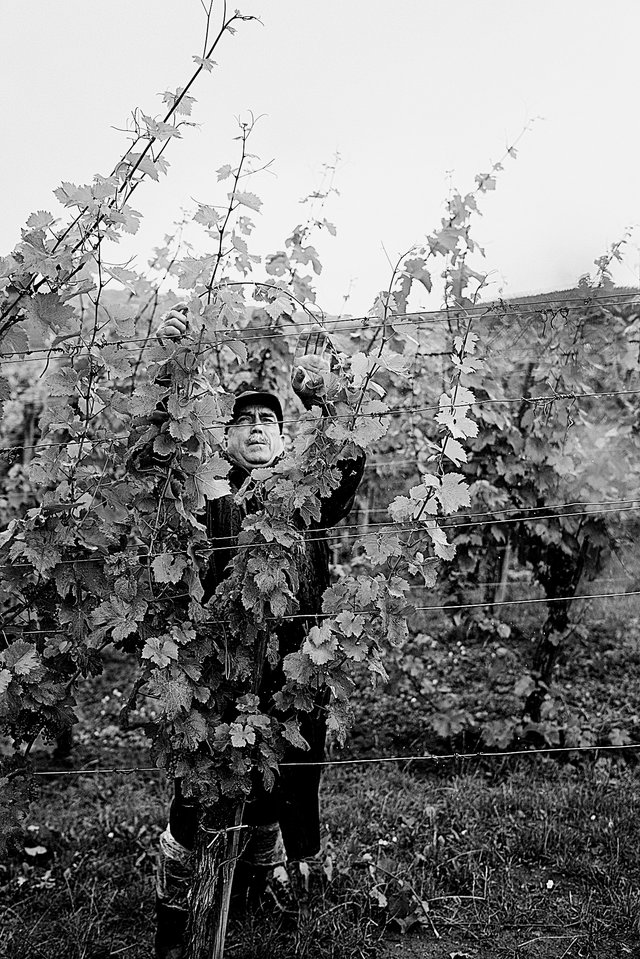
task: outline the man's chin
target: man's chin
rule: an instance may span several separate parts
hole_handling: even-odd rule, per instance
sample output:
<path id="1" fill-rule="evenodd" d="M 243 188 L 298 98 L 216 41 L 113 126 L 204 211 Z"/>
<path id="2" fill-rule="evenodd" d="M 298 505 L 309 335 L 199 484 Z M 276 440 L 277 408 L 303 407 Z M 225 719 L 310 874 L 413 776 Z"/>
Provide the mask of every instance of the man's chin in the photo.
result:
<path id="1" fill-rule="evenodd" d="M 268 454 L 254 454 L 249 456 L 245 456 L 242 458 L 241 465 L 248 469 L 267 467 L 273 464 L 278 455 L 274 454 Z"/>

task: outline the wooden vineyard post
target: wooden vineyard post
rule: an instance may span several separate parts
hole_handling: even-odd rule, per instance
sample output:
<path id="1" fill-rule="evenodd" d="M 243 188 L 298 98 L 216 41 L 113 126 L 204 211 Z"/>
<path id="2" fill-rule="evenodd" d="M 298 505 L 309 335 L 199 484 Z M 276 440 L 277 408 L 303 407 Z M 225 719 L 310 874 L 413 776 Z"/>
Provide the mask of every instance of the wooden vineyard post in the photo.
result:
<path id="1" fill-rule="evenodd" d="M 194 876 L 191 891 L 187 943 L 184 959 L 223 959 L 233 877 L 242 842 L 244 802 L 220 797 L 212 806 L 203 809 L 198 827 L 196 839 Z M 254 641 L 254 661 L 251 685 L 254 694 L 258 693 L 263 673 L 266 655 L 267 632 L 263 629 L 257 631 Z"/>
<path id="2" fill-rule="evenodd" d="M 223 959 L 232 883 L 241 840 L 244 803 L 218 802 L 214 808 L 205 812 L 199 827 L 196 842 L 196 864 L 191 896 L 189 924 L 185 959 Z"/>
<path id="3" fill-rule="evenodd" d="M 508 534 L 500 567 L 499 582 L 496 587 L 493 598 L 493 603 L 497 604 L 501 603 L 505 600 L 512 553 L 512 537 Z"/>

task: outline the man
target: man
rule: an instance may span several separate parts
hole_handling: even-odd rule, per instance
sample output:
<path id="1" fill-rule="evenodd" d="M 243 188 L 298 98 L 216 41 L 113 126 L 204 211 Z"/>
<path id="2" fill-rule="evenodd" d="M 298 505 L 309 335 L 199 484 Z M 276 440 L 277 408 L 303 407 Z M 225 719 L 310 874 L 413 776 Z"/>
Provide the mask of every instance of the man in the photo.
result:
<path id="1" fill-rule="evenodd" d="M 235 890 L 249 904 L 257 900 L 271 871 L 286 860 L 290 863 L 309 863 L 320 851 L 319 785 L 320 767 L 308 764 L 323 760 L 326 731 L 324 694 L 317 700 L 315 711 L 298 716 L 302 735 L 310 749 L 287 748 L 282 762 L 303 764 L 280 769 L 273 790 L 267 791 L 259 780 L 245 808 L 244 821 L 248 838 L 236 871 Z M 206 503 L 206 524 L 209 537 L 220 542 L 203 577 L 205 600 L 213 595 L 235 553 L 236 540 L 248 509 L 234 497 L 254 468 L 271 467 L 283 454 L 283 411 L 279 398 L 269 391 L 245 391 L 237 397 L 226 436 L 226 454 L 232 465 L 228 478 L 233 493 Z M 167 829 L 161 836 L 158 868 L 156 954 L 159 959 L 180 959 L 188 913 L 188 894 L 199 814 L 198 803 L 183 796 L 177 781 Z M 259 693 L 263 708 L 267 709 L 273 696 L 285 683 L 281 659 L 302 646 L 313 616 L 320 610 L 323 592 L 329 584 L 329 548 L 327 542 L 310 528 L 302 558 L 298 560 L 298 612 L 310 616 L 284 621 L 277 626 L 281 662 L 274 668 L 265 662 Z M 321 352 L 297 357 L 292 377 L 292 388 L 307 409 L 316 404 L 325 408 L 327 379 L 331 366 L 325 355 L 328 342 L 325 333 L 316 334 L 315 345 Z M 364 458 L 340 462 L 341 483 L 322 503 L 319 527 L 333 526 L 349 513 L 364 469 Z M 164 317 L 158 335 L 178 338 L 186 333 L 186 319 L 179 306 Z"/>

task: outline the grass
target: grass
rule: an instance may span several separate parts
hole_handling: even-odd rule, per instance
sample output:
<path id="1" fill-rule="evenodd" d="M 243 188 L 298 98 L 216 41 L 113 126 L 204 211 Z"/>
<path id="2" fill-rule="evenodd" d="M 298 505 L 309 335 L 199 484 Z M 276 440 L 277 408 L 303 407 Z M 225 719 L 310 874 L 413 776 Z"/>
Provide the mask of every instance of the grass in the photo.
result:
<path id="1" fill-rule="evenodd" d="M 332 876 L 324 889 L 315 890 L 293 924 L 269 909 L 244 922 L 231 924 L 227 949 L 229 959 L 362 959 L 471 957 L 478 959 L 605 959 L 640 955 L 640 794 L 637 768 L 628 755 L 605 753 L 568 757 L 564 762 L 540 757 L 331 767 L 324 776 L 323 797 L 326 865 Z M 5 959 L 147 959 L 152 955 L 154 859 L 158 834 L 165 825 L 170 790 L 159 773 L 45 777 L 25 832 L 25 847 L 15 845 L 0 869 L 0 958 Z M 606 729 L 621 717 L 625 728 L 636 732 L 640 655 L 637 624 L 626 622 L 593 632 L 595 642 L 569 650 L 560 668 L 564 701 L 588 715 L 590 724 Z M 149 765 L 141 733 L 122 734 L 114 720 L 125 686 L 126 662 L 115 658 L 87 690 L 72 761 L 77 767 Z M 423 703 L 393 689 L 361 694 L 351 751 L 368 752 L 429 748 L 432 733 Z M 455 673 L 446 649 L 431 658 L 439 678 L 462 696 L 467 714 L 483 708 L 481 686 L 497 660 L 510 660 L 520 653 L 491 657 L 498 648 L 492 640 L 456 653 L 461 675 Z M 499 693 L 484 684 L 490 709 L 498 711 Z M 40 762 L 45 767 L 50 747 L 41 747 Z"/>
<path id="2" fill-rule="evenodd" d="M 311 899 L 309 912 L 292 926 L 267 913 L 231 929 L 227 954 L 235 959 L 340 959 L 380 956 L 404 932 L 392 955 L 411 955 L 411 943 L 438 950 L 445 941 L 461 952 L 484 948 L 491 957 L 548 956 L 614 957 L 640 954 L 640 803 L 635 769 L 613 757 L 576 765 L 535 758 L 453 773 L 445 769 L 425 772 L 395 766 L 337 767 L 324 777 L 325 850 L 334 872 L 330 884 Z M 104 959 L 115 956 L 139 959 L 150 956 L 152 935 L 153 863 L 157 833 L 164 824 L 167 791 L 159 776 L 146 779 L 119 774 L 48 781 L 34 810 L 27 841 L 47 850 L 38 858 L 16 851 L 3 868 L 0 955 L 9 959 Z"/>

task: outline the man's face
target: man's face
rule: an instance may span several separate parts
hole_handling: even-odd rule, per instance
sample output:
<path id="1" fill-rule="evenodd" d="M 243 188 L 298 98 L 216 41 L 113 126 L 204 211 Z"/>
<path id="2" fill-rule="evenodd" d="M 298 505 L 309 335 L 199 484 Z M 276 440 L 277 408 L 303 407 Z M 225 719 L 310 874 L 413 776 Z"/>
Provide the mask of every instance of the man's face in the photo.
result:
<path id="1" fill-rule="evenodd" d="M 251 404 L 242 407 L 237 417 L 227 430 L 227 454 L 233 462 L 249 470 L 255 467 L 263 467 L 271 465 L 284 449 L 277 416 L 273 410 L 259 403 Z"/>

